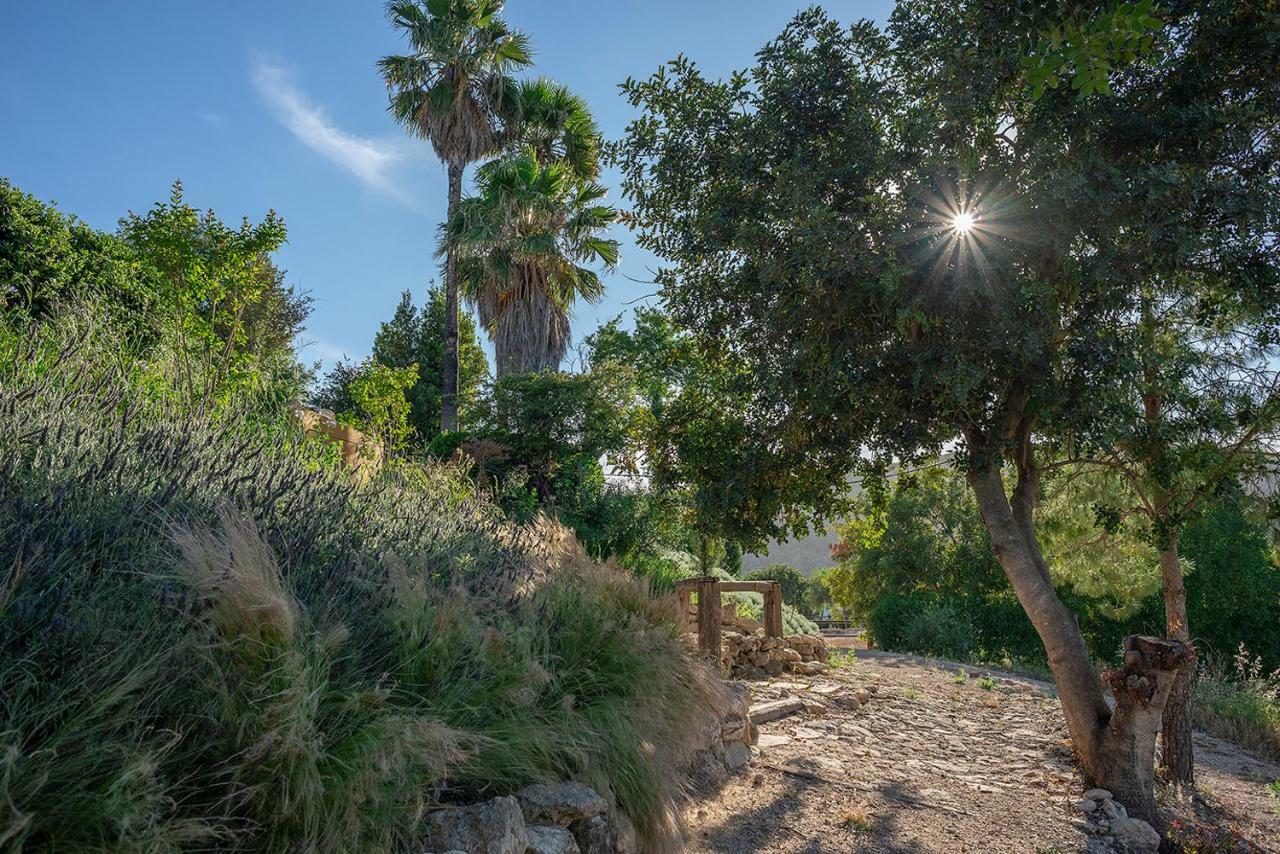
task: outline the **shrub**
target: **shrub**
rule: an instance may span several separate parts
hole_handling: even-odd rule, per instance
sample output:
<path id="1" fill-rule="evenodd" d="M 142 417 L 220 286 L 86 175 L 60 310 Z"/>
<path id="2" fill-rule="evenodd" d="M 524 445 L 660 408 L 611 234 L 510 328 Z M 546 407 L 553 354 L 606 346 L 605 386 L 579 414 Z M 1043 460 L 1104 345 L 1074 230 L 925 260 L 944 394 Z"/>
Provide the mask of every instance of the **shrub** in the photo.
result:
<path id="1" fill-rule="evenodd" d="M 1207 655 L 1198 670 L 1194 691 L 1194 722 L 1213 734 L 1276 759 L 1280 759 L 1280 669 L 1266 674 L 1260 657 L 1250 655 L 1242 643 L 1229 665 L 1220 655 Z"/>
<path id="2" fill-rule="evenodd" d="M 129 378 L 62 342 L 20 350 L 0 334 L 0 494 L 0 689 L 0 846 L 8 850 L 386 850 L 413 846 L 423 811 L 436 801 L 507 792 L 528 782 L 578 778 L 591 783 L 633 818 L 648 850 L 668 850 L 676 836 L 673 805 L 702 722 L 720 698 L 710 672 L 675 635 L 670 604 L 625 574 L 593 566 L 558 525 L 512 526 L 453 465 L 397 463 L 363 486 L 328 465 L 287 421 L 211 419 L 138 396 Z"/>
<path id="3" fill-rule="evenodd" d="M 1249 520 L 1238 501 L 1225 498 L 1214 503 L 1201 518 L 1187 528 L 1181 539 L 1181 551 L 1194 567 L 1186 579 L 1188 619 L 1196 643 L 1204 650 L 1225 655 L 1232 653 L 1243 644 L 1259 656 L 1267 669 L 1280 668 L 1280 570 L 1271 562 L 1264 529 Z"/>
<path id="4" fill-rule="evenodd" d="M 782 596 L 784 603 L 798 610 L 804 607 L 808 582 L 804 575 L 797 569 L 789 565 L 781 563 L 776 563 L 753 571 L 747 575 L 746 580 L 771 580 L 780 582 Z"/>
<path id="5" fill-rule="evenodd" d="M 931 603 L 907 617 L 901 629 L 901 646 L 905 650 L 931 656 L 959 660 L 967 660 L 977 647 L 976 634 L 971 621 L 955 607 L 944 603 Z"/>

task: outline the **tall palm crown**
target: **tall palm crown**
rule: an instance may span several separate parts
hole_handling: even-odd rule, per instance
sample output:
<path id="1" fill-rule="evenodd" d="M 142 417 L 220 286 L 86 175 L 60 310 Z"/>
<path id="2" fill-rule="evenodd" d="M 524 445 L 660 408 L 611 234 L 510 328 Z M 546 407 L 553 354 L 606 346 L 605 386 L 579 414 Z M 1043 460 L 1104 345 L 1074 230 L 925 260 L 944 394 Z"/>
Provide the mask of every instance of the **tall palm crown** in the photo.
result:
<path id="1" fill-rule="evenodd" d="M 485 165 L 477 174 L 477 193 L 463 200 L 455 217 L 445 226 L 440 252 L 452 248 L 458 253 L 461 290 L 473 302 L 494 343 L 498 375 L 559 368 L 570 340 L 568 310 L 578 298 L 594 304 L 603 295 L 603 286 L 599 274 L 585 264 L 599 263 L 609 272 L 618 261 L 618 243 L 602 234 L 617 219 L 617 211 L 603 203 L 607 191 L 595 182 L 580 180 L 565 162 L 542 163 L 532 148 L 519 153 Z"/>
<path id="2" fill-rule="evenodd" d="M 518 113 L 520 87 L 508 74 L 531 63 L 528 39 L 523 33 L 512 29 L 498 16 L 504 5 L 503 0 L 394 0 L 386 6 L 391 23 L 405 34 L 412 53 L 385 57 L 377 63 L 390 92 L 390 113 L 405 129 L 430 141 L 438 157 L 447 163 L 465 165 L 494 152 L 500 144 L 503 122 Z"/>

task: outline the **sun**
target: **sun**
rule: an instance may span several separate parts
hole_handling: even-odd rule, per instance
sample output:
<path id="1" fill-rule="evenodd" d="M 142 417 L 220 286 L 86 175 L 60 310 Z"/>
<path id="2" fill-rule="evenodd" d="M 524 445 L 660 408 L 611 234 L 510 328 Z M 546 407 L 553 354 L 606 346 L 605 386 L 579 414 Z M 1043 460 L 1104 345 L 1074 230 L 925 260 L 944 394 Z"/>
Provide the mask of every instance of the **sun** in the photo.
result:
<path id="1" fill-rule="evenodd" d="M 952 217 L 951 224 L 953 231 L 960 235 L 965 235 L 975 226 L 975 218 L 972 212 L 966 211 L 962 211 L 957 213 Z"/>

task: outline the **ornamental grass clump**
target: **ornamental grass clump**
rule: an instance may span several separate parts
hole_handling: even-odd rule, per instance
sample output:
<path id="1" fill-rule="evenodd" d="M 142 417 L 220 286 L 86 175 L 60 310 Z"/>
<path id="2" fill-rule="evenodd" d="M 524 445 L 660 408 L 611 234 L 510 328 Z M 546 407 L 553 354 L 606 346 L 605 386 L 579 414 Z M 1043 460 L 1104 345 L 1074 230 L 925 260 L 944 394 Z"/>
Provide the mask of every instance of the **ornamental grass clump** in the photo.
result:
<path id="1" fill-rule="evenodd" d="M 701 725 L 721 701 L 717 679 L 676 636 L 668 602 L 624 573 L 590 563 L 564 529 L 546 521 L 513 527 L 458 469 L 447 465 L 394 464 L 367 483 L 356 483 L 295 427 L 288 412 L 246 406 L 243 417 L 187 411 L 138 382 L 136 364 L 108 357 L 110 342 L 88 328 L 30 346 L 0 328 L 0 849 L 17 851 L 158 851 L 415 850 L 426 814 L 439 804 L 493 797 L 532 782 L 584 779 L 632 818 L 647 850 L 667 850 L 677 836 L 676 805 Z"/>

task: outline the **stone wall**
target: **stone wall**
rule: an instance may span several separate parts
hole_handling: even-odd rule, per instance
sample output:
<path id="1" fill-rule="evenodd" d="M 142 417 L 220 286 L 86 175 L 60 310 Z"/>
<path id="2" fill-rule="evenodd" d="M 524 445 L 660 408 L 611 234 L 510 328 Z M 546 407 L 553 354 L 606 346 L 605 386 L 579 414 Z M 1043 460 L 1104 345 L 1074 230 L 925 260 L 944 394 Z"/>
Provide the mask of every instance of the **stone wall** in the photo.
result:
<path id="1" fill-rule="evenodd" d="M 725 627 L 722 632 L 721 666 L 732 678 L 755 679 L 777 675 L 787 671 L 811 675 L 821 673 L 826 669 L 827 651 L 826 642 L 818 635 L 794 635 L 781 638 L 767 637 L 762 629 L 746 631 L 738 628 Z"/>

